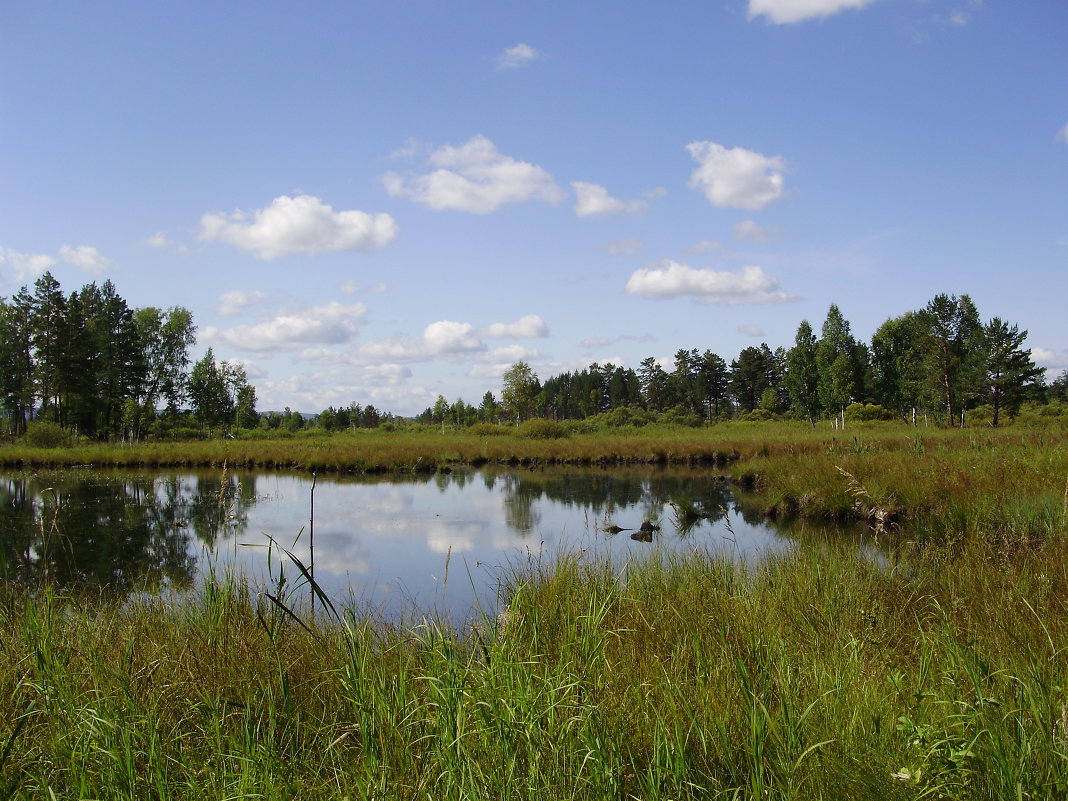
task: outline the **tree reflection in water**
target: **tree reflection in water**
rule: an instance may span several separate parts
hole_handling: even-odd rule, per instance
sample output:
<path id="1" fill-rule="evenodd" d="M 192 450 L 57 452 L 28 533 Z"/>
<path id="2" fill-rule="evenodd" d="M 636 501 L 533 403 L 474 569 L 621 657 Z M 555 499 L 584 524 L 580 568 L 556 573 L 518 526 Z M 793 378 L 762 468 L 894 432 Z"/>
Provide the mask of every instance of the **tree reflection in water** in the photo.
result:
<path id="1" fill-rule="evenodd" d="M 396 585 L 413 595 L 461 609 L 479 589 L 472 582 L 454 581 L 446 589 L 437 582 L 447 553 L 455 565 L 504 566 L 520 551 L 543 553 L 592 549 L 602 557 L 630 560 L 709 547 L 729 549 L 732 558 L 757 559 L 766 548 L 789 547 L 790 530 L 768 526 L 758 508 L 748 512 L 732 495 L 730 483 L 700 470 L 570 468 L 557 469 L 492 469 L 443 471 L 432 475 L 333 476 L 320 479 L 315 501 L 315 578 L 332 592 L 380 595 Z M 134 591 L 192 587 L 209 569 L 232 569 L 255 579 L 271 571 L 262 558 L 264 547 L 268 534 L 287 543 L 310 568 L 312 560 L 307 530 L 311 479 L 307 474 L 219 471 L 144 474 L 73 469 L 39 474 L 0 475 L 0 579 L 38 588 L 44 581 L 63 589 L 105 591 L 122 598 Z M 618 531 L 636 532 L 647 520 L 651 525 L 636 543 Z M 821 534 L 808 522 L 802 531 L 807 540 Z M 838 528 L 826 536 L 842 538 Z"/>
<path id="2" fill-rule="evenodd" d="M 0 573 L 6 580 L 36 586 L 46 583 L 65 590 L 98 591 L 121 598 L 136 590 L 157 590 L 163 587 L 186 588 L 193 584 L 197 560 L 194 539 L 207 550 L 213 548 L 220 537 L 230 536 L 243 528 L 244 515 L 256 499 L 254 477 L 223 472 L 193 476 L 112 474 L 71 470 L 62 472 L 0 478 Z"/>

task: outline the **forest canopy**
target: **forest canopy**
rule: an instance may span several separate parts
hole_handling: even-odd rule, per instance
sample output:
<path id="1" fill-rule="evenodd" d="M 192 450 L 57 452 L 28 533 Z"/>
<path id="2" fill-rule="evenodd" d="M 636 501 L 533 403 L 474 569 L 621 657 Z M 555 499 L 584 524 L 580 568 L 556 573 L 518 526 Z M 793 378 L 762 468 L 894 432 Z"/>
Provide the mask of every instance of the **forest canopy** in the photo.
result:
<path id="1" fill-rule="evenodd" d="M 1028 331 L 996 316 L 983 323 L 971 297 L 939 294 L 921 308 L 886 320 L 867 343 L 856 338 L 840 309 L 832 303 L 818 333 L 809 320 L 800 321 L 792 347 L 749 346 L 729 361 L 710 349 L 678 349 L 670 366 L 650 356 L 635 369 L 608 363 L 540 379 L 527 362 L 516 362 L 504 374 L 499 398 L 488 390 L 477 406 L 439 396 L 415 421 L 442 426 L 465 427 L 477 423 L 520 424 L 527 419 L 584 420 L 598 416 L 608 425 L 642 425 L 655 420 L 694 425 L 725 419 L 754 420 L 788 418 L 815 423 L 821 419 L 899 419 L 914 423 L 920 416 L 953 427 L 977 419 L 995 426 L 1016 415 L 1025 401 L 1052 405 L 1055 410 L 1068 403 L 1068 371 L 1048 384 L 1024 343 Z M 24 435 L 31 423 L 86 438 L 109 440 L 220 435 L 242 428 L 295 432 L 310 425 L 327 430 L 377 427 L 400 419 L 369 404 L 325 409 L 315 417 L 293 411 L 258 413 L 256 392 L 239 363 L 216 361 L 212 348 L 195 364 L 189 355 L 197 334 L 191 311 L 180 306 L 131 308 L 110 281 L 91 283 L 66 296 L 53 276 L 46 272 L 30 288 L 24 287 L 9 300 L 0 298 L 0 415 L 8 436 Z"/>
<path id="2" fill-rule="evenodd" d="M 26 286 L 9 300 L 0 299 L 0 409 L 9 435 L 24 434 L 30 421 L 49 424 L 74 434 L 96 439 L 139 439 L 149 432 L 160 434 L 181 424 L 213 429 L 249 421 L 255 417 L 255 389 L 248 384 L 243 367 L 228 363 L 216 364 L 211 350 L 193 366 L 189 353 L 196 340 L 192 314 L 182 306 L 130 308 L 111 282 L 91 283 L 65 296 L 58 281 L 47 271 L 34 284 L 32 294 Z M 191 403 L 192 420 L 182 418 L 185 403 Z"/>

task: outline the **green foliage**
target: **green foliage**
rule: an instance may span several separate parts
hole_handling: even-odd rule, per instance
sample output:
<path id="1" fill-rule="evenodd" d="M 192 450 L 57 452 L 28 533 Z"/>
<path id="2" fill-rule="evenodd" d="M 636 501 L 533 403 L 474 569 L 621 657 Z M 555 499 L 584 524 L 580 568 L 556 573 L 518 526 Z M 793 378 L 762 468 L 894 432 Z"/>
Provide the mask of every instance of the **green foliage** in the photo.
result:
<path id="1" fill-rule="evenodd" d="M 846 419 L 859 422 L 884 421 L 891 421 L 897 418 L 894 412 L 876 404 L 854 403 L 848 406 L 845 411 Z"/>
<path id="2" fill-rule="evenodd" d="M 679 426 L 691 428 L 700 428 L 704 423 L 703 419 L 699 416 L 680 406 L 675 406 L 660 414 L 657 419 L 660 423 L 673 426 Z"/>
<path id="3" fill-rule="evenodd" d="M 467 433 L 477 436 L 500 436 L 515 434 L 515 428 L 507 427 L 491 423 L 481 422 L 467 427 Z"/>
<path id="4" fill-rule="evenodd" d="M 69 447 L 74 444 L 74 436 L 68 431 L 56 423 L 45 420 L 29 422 L 26 432 L 21 439 L 21 442 L 32 447 L 41 448 L 54 448 Z"/>
<path id="5" fill-rule="evenodd" d="M 529 417 L 533 413 L 535 398 L 540 390 L 540 385 L 537 376 L 526 362 L 520 361 L 514 364 L 504 373 L 502 391 L 502 406 L 506 414 L 518 424 Z"/>
<path id="6" fill-rule="evenodd" d="M 748 567 L 706 552 L 619 565 L 588 554 L 564 554 L 503 571 L 503 608 L 456 629 L 428 620 L 411 628 L 331 603 L 292 554 L 266 587 L 229 573 L 204 576 L 195 592 L 167 604 L 143 599 L 116 605 L 41 591 L 5 590 L 0 618 L 0 684 L 13 689 L 0 697 L 0 783 L 11 797 L 96 798 L 408 798 L 731 799 L 946 799 L 1063 799 L 1068 791 L 1065 642 L 1068 622 L 1062 613 L 1068 545 L 1061 539 L 1004 559 L 977 540 L 951 552 L 905 553 L 893 567 L 858 558 L 852 545 L 809 542 Z M 313 617 L 306 602 L 313 594 L 321 612 Z"/>
<path id="7" fill-rule="evenodd" d="M 24 286 L 10 304 L 0 300 L 0 407 L 15 434 L 24 429 L 27 419 L 51 420 L 69 430 L 91 438 L 137 440 L 145 433 L 160 403 L 165 403 L 170 414 L 176 414 L 184 393 L 189 347 L 194 343 L 192 315 L 178 306 L 164 312 L 154 308 L 132 310 L 110 281 L 89 284 L 66 297 L 52 274 L 47 272 L 34 283 L 33 294 Z"/>
<path id="8" fill-rule="evenodd" d="M 534 418 L 523 422 L 519 427 L 517 432 L 519 436 L 527 439 L 544 440 L 563 439 L 569 436 L 568 430 L 559 422 L 542 418 Z"/>

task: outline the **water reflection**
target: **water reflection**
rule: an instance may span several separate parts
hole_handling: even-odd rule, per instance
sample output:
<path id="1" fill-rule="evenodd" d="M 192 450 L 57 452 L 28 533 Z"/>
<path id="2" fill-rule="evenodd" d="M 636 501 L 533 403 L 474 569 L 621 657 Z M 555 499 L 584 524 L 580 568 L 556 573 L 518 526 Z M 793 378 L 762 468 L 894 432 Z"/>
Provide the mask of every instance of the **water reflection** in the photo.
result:
<path id="1" fill-rule="evenodd" d="M 729 483 L 703 472 L 665 470 L 459 471 L 423 477 L 320 477 L 315 487 L 315 528 L 310 522 L 311 476 L 279 473 L 218 472 L 142 474 L 72 470 L 59 473 L 0 477 L 0 576 L 33 585 L 46 580 L 64 588 L 99 589 L 123 595 L 137 589 L 191 588 L 207 566 L 238 569 L 254 579 L 267 579 L 267 542 L 282 543 L 304 562 L 311 562 L 313 532 L 316 579 L 334 597 L 364 602 L 388 613 L 414 607 L 464 615 L 475 603 L 491 606 L 501 575 L 519 560 L 546 558 L 562 550 L 583 548 L 621 563 L 698 548 L 725 549 L 742 560 L 788 546 L 790 539 L 735 504 Z"/>
<path id="2" fill-rule="evenodd" d="M 44 581 L 63 589 L 92 590 L 124 595 L 134 590 L 191 587 L 197 570 L 197 545 L 207 549 L 245 529 L 247 509 L 255 502 L 255 477 L 221 473 L 190 475 L 137 474 L 73 470 L 61 472 L 0 477 L 0 574 L 11 580 L 35 585 Z"/>

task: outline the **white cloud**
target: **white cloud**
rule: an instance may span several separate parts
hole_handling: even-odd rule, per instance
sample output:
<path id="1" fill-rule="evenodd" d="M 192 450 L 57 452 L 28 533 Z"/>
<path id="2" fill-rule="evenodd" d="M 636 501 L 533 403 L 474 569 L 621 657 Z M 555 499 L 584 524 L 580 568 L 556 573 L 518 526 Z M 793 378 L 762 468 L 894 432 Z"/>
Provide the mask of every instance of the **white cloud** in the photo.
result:
<path id="1" fill-rule="evenodd" d="M 581 340 L 580 344 L 584 347 L 589 348 L 595 348 L 604 347 L 621 342 L 627 341 L 643 343 L 656 341 L 653 336 L 648 334 L 643 335 L 620 335 L 612 337 L 592 337 Z"/>
<path id="2" fill-rule="evenodd" d="M 511 365 L 518 361 L 532 362 L 540 356 L 540 352 L 536 349 L 529 348 L 516 344 L 491 349 L 476 356 L 476 362 L 487 364 L 502 364 Z"/>
<path id="3" fill-rule="evenodd" d="M 474 332 L 474 327 L 469 323 L 442 320 L 428 324 L 423 332 L 423 341 L 430 353 L 437 355 L 465 353 L 484 349 L 484 345 Z"/>
<path id="4" fill-rule="evenodd" d="M 779 156 L 767 156 L 740 147 L 728 148 L 710 141 L 696 141 L 687 145 L 687 149 L 700 166 L 691 174 L 689 186 L 704 193 L 713 206 L 759 210 L 782 197 L 783 191 L 785 160 Z"/>
<path id="5" fill-rule="evenodd" d="M 347 305 L 336 302 L 331 303 L 294 312 L 285 313 L 255 325 L 244 325 L 226 329 L 211 327 L 205 329 L 203 335 L 204 339 L 244 351 L 267 353 L 286 351 L 313 344 L 344 344 L 355 336 L 368 309 L 361 303 Z"/>
<path id="6" fill-rule="evenodd" d="M 397 236 L 398 226 L 389 214 L 370 214 L 357 210 L 334 212 L 331 206 L 312 196 L 300 195 L 295 197 L 281 196 L 274 199 L 269 206 L 250 215 L 239 210 L 229 214 L 209 213 L 202 216 L 199 239 L 222 241 L 267 260 L 294 253 L 313 253 L 333 251 L 362 251 L 385 246 Z"/>
<path id="7" fill-rule="evenodd" d="M 391 196 L 404 197 L 435 210 L 456 210 L 479 214 L 491 213 L 505 204 L 535 200 L 557 205 L 566 196 L 550 174 L 540 167 L 502 154 L 488 138 L 478 135 L 459 147 L 444 146 L 433 152 L 428 161 L 436 169 L 428 173 L 402 176 L 392 171 L 383 177 L 384 187 Z"/>
<path id="8" fill-rule="evenodd" d="M 518 339 L 540 337 L 545 337 L 549 335 L 549 328 L 542 318 L 535 314 L 529 314 L 512 323 L 493 323 L 482 330 L 481 334 L 488 338 L 511 338 Z"/>
<path id="9" fill-rule="evenodd" d="M 13 272 L 15 281 L 21 281 L 31 278 L 36 278 L 56 265 L 57 259 L 44 254 L 30 254 L 17 252 L 0 246 L 0 265 L 8 265 Z"/>
<path id="10" fill-rule="evenodd" d="M 1032 347 L 1031 352 L 1032 358 L 1036 365 L 1043 367 L 1049 370 L 1057 371 L 1068 369 L 1068 351 L 1055 351 L 1040 347 Z"/>
<path id="11" fill-rule="evenodd" d="M 813 18 L 823 18 L 850 9 L 862 9 L 874 0 L 749 0 L 748 15 L 750 19 L 764 15 L 771 23 L 782 24 L 793 23 Z"/>
<path id="12" fill-rule="evenodd" d="M 746 266 L 735 272 L 696 269 L 670 260 L 664 260 L 658 266 L 639 269 L 633 273 L 626 285 L 626 292 L 657 299 L 691 296 L 707 303 L 733 305 L 747 303 L 781 303 L 797 299 L 780 288 L 778 280 L 767 274 L 758 266 Z"/>
<path id="13" fill-rule="evenodd" d="M 169 238 L 164 232 L 160 231 L 142 240 L 142 244 L 158 249 L 168 249 L 183 254 L 189 252 L 187 247 Z"/>
<path id="14" fill-rule="evenodd" d="M 382 281 L 367 287 L 361 287 L 356 281 L 350 280 L 339 285 L 338 289 L 343 294 L 351 296 L 361 293 L 370 294 L 385 292 L 388 288 Z"/>
<path id="15" fill-rule="evenodd" d="M 711 240 L 702 240 L 686 250 L 684 255 L 689 256 L 707 253 L 720 253 L 728 250 L 722 243 Z"/>
<path id="16" fill-rule="evenodd" d="M 739 333 L 756 338 L 765 337 L 765 331 L 758 326 L 752 325 L 740 325 L 737 329 Z"/>
<path id="17" fill-rule="evenodd" d="M 607 253 L 614 255 L 633 255 L 639 252 L 643 246 L 643 241 L 632 238 L 624 238 L 612 243 L 607 246 Z"/>
<path id="18" fill-rule="evenodd" d="M 641 201 L 634 201 L 627 203 L 610 196 L 604 187 L 593 183 L 574 181 L 571 185 L 575 193 L 577 201 L 573 209 L 578 216 L 595 216 L 615 214 L 625 212 L 635 214 L 644 212 L 647 208 L 646 204 Z"/>
<path id="19" fill-rule="evenodd" d="M 521 68 L 528 65 L 542 55 L 533 47 L 525 43 L 520 43 L 512 47 L 507 48 L 496 58 L 497 68 L 500 70 Z"/>
<path id="20" fill-rule="evenodd" d="M 743 241 L 763 243 L 774 241 L 780 238 L 784 232 L 781 228 L 774 226 L 762 226 L 752 220 L 746 220 L 732 226 L 733 235 L 736 240 Z"/>
<path id="21" fill-rule="evenodd" d="M 59 250 L 60 258 L 68 264 L 89 273 L 98 274 L 110 271 L 115 268 L 113 262 L 101 255 L 95 247 L 85 245 L 74 247 L 67 245 L 62 245 Z"/>
<path id="22" fill-rule="evenodd" d="M 669 191 L 663 187 L 654 187 L 644 193 L 646 198 L 650 200 L 654 200 L 667 195 Z"/>
<path id="23" fill-rule="evenodd" d="M 244 370 L 247 378 L 251 380 L 267 378 L 268 374 L 265 370 L 256 363 L 250 360 L 241 358 L 231 358 L 226 360 L 226 363 L 242 367 Z"/>
<path id="24" fill-rule="evenodd" d="M 1068 123 L 1062 128 L 1060 129 L 1056 135 L 1055 140 L 1063 142 L 1068 143 Z"/>
<path id="25" fill-rule="evenodd" d="M 217 310 L 218 314 L 229 316 L 239 314 L 251 306 L 261 303 L 267 297 L 259 290 L 246 291 L 238 290 L 231 290 L 220 294 Z"/>

